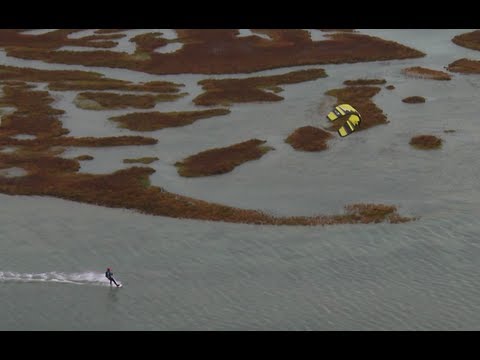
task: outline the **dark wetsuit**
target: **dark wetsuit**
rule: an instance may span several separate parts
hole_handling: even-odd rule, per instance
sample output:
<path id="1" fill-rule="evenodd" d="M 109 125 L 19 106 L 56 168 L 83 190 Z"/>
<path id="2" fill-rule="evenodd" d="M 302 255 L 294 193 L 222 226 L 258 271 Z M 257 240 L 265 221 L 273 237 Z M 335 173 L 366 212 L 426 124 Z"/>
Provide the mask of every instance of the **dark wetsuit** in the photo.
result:
<path id="1" fill-rule="evenodd" d="M 112 272 L 109 270 L 107 270 L 105 274 L 105 276 L 109 279 L 110 283 L 111 286 L 112 284 L 112 280 L 118 288 L 119 285 L 119 283 L 118 285 L 113 277 L 113 272 Z"/>

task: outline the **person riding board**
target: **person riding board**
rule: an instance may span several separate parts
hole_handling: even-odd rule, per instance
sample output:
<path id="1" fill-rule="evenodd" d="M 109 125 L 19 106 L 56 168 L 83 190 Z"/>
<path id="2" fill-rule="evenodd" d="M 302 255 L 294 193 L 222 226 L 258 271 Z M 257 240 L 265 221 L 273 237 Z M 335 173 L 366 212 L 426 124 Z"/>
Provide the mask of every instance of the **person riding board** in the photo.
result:
<path id="1" fill-rule="evenodd" d="M 117 283 L 113 277 L 113 273 L 110 268 L 107 268 L 107 270 L 105 274 L 106 278 L 109 279 L 110 283 L 110 285 L 112 285 L 112 281 L 114 282 L 117 287 L 119 287 L 119 283 L 118 285 Z"/>

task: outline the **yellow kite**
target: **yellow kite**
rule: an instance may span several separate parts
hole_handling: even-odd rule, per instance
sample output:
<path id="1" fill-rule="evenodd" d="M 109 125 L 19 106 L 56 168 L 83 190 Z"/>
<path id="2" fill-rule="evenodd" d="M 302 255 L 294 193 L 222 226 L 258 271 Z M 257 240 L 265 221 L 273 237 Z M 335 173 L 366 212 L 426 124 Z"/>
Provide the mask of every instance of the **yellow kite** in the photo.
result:
<path id="1" fill-rule="evenodd" d="M 361 121 L 361 116 L 355 108 L 348 104 L 342 104 L 336 106 L 333 111 L 328 114 L 327 117 L 330 121 L 334 121 L 338 119 L 347 115 L 350 115 L 346 123 L 342 127 L 338 129 L 338 132 L 341 137 L 345 137 L 355 131 L 355 130 L 359 125 Z"/>

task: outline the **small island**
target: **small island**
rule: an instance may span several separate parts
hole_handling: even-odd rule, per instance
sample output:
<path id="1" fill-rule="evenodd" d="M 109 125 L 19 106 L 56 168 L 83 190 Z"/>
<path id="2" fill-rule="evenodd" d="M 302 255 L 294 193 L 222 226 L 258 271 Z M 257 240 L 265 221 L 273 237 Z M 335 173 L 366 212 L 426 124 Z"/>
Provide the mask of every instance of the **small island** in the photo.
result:
<path id="1" fill-rule="evenodd" d="M 426 150 L 433 149 L 437 149 L 441 147 L 442 143 L 442 139 L 432 135 L 421 135 L 413 137 L 412 137 L 409 144 L 418 149 Z"/>
<path id="2" fill-rule="evenodd" d="M 402 99 L 402 102 L 410 104 L 419 103 L 425 103 L 426 99 L 424 97 L 418 96 L 412 96 Z"/>
<path id="3" fill-rule="evenodd" d="M 81 161 L 93 160 L 94 158 L 93 156 L 89 155 L 82 155 L 78 156 L 74 159 Z"/>
<path id="4" fill-rule="evenodd" d="M 458 45 L 463 47 L 475 50 L 480 50 L 480 30 L 476 30 L 471 32 L 455 36 L 451 41 Z"/>
<path id="5" fill-rule="evenodd" d="M 243 79 L 227 79 L 215 80 L 209 79 L 203 80 L 198 83 L 205 91 L 193 100 L 195 104 L 204 106 L 219 105 L 230 105 L 234 103 L 277 101 L 283 100 L 283 97 L 275 94 L 283 90 L 278 85 L 285 84 L 293 84 L 325 77 L 327 76 L 323 69 L 311 69 L 305 70 L 295 71 L 280 75 L 247 78 Z"/>
<path id="6" fill-rule="evenodd" d="M 159 160 L 159 158 L 157 157 L 141 157 L 143 158 L 129 159 L 124 159 L 123 162 L 128 164 L 131 163 L 136 163 L 149 164 L 155 161 Z"/>
<path id="7" fill-rule="evenodd" d="M 136 91 L 160 93 L 170 94 L 179 92 L 184 85 L 176 83 L 164 81 L 154 81 L 138 84 L 122 80 L 107 78 L 99 73 L 87 71 L 71 70 L 48 70 L 29 68 L 25 68 L 3 65 L 0 64 L 0 79 L 5 84 L 11 86 L 24 86 L 34 87 L 25 82 L 47 82 L 49 90 L 59 91 L 72 90 L 84 91 L 87 90 L 94 90 L 98 91 L 105 90 L 128 91 Z"/>
<path id="8" fill-rule="evenodd" d="M 196 111 L 174 112 L 165 113 L 159 112 L 153 112 L 131 113 L 124 115 L 112 117 L 108 119 L 118 122 L 121 128 L 126 128 L 135 131 L 153 131 L 166 128 L 186 126 L 191 124 L 198 120 L 217 116 L 226 115 L 231 111 L 227 109 L 218 108 L 214 109 Z"/>
<path id="9" fill-rule="evenodd" d="M 324 130 L 311 126 L 305 126 L 297 129 L 285 139 L 285 142 L 291 145 L 294 149 L 302 151 L 320 151 L 324 150 L 328 148 L 327 140 L 333 138 L 332 134 Z"/>
<path id="10" fill-rule="evenodd" d="M 448 65 L 447 69 L 450 71 L 465 74 L 480 74 L 480 61 L 476 60 L 472 60 L 464 58 L 457 60 Z"/>
<path id="11" fill-rule="evenodd" d="M 155 95 L 149 94 L 136 95 L 132 94 L 121 94 L 106 92 L 80 92 L 74 100 L 75 105 L 80 108 L 90 110 L 122 109 L 131 107 L 144 109 L 153 108 L 157 102 L 164 101 L 170 101 L 185 95 L 184 93 L 180 94 L 159 94 Z"/>
<path id="12" fill-rule="evenodd" d="M 344 85 L 352 86 L 359 85 L 382 85 L 386 83 L 386 80 L 384 79 L 359 79 L 355 80 L 348 80 L 344 81 Z"/>
<path id="13" fill-rule="evenodd" d="M 209 176 L 226 173 L 231 171 L 236 167 L 248 161 L 259 159 L 265 154 L 274 148 L 263 145 L 267 141 L 256 139 L 250 140 L 222 148 L 217 148 L 201 152 L 191 156 L 175 164 L 178 169 L 179 176 L 190 177 Z"/>
<path id="14" fill-rule="evenodd" d="M 442 71 L 429 69 L 427 68 L 416 66 L 418 67 L 411 67 L 403 69 L 403 73 L 409 77 L 420 78 L 436 80 L 451 80 L 451 76 L 448 74 Z"/>

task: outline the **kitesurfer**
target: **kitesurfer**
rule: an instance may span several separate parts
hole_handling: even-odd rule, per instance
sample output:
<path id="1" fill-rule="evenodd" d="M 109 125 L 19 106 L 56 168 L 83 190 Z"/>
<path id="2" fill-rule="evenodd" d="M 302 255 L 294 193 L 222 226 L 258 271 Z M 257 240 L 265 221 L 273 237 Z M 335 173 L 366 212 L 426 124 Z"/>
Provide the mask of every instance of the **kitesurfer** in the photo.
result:
<path id="1" fill-rule="evenodd" d="M 113 273 L 110 268 L 107 268 L 107 270 L 105 274 L 106 278 L 109 279 L 110 283 L 111 286 L 113 281 L 117 287 L 119 286 L 113 277 Z"/>

